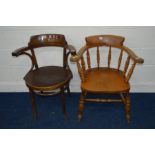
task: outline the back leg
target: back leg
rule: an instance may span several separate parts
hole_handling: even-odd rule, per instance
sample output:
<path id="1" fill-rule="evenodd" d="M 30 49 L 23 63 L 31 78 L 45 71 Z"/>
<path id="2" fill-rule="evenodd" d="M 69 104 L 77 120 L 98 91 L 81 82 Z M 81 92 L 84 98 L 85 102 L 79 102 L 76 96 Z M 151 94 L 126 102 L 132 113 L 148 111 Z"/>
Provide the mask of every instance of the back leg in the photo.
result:
<path id="1" fill-rule="evenodd" d="M 131 121 L 131 101 L 129 93 L 127 93 L 126 100 L 125 109 L 125 113 L 126 119 L 128 123 Z"/>

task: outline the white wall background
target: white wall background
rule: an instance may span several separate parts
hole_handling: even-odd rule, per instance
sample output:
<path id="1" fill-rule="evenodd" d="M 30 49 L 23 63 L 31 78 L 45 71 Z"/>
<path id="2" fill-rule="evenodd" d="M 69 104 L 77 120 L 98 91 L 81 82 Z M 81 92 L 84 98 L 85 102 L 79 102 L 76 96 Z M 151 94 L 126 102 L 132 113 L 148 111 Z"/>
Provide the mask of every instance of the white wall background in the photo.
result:
<path id="1" fill-rule="evenodd" d="M 0 92 L 15 92 L 28 91 L 24 83 L 23 78 L 27 72 L 30 66 L 30 61 L 26 56 L 22 56 L 17 58 L 11 56 L 11 52 L 16 49 L 20 47 L 26 46 L 28 42 L 31 35 L 46 33 L 55 33 L 64 34 L 69 44 L 73 44 L 78 51 L 85 43 L 85 39 L 84 41 L 85 36 L 93 35 L 98 34 L 108 34 L 121 35 L 126 38 L 125 45 L 134 50 L 137 55 L 144 58 L 145 62 L 143 65 L 139 65 L 137 66 L 131 79 L 131 92 L 155 92 L 155 27 L 106 27 L 91 27 L 93 26 L 87 27 L 64 27 L 62 26 L 58 27 L 52 26 L 50 27 L 0 27 Z M 56 52 L 50 52 L 50 48 L 45 48 L 46 52 L 42 52 L 38 50 L 37 55 L 38 60 L 41 65 L 56 64 L 61 64 L 61 59 L 58 59 L 58 55 L 60 57 L 61 53 L 60 51 Z M 71 91 L 74 92 L 80 91 L 80 82 L 79 77 L 77 71 L 76 65 L 69 63 L 74 77 L 71 82 Z"/>

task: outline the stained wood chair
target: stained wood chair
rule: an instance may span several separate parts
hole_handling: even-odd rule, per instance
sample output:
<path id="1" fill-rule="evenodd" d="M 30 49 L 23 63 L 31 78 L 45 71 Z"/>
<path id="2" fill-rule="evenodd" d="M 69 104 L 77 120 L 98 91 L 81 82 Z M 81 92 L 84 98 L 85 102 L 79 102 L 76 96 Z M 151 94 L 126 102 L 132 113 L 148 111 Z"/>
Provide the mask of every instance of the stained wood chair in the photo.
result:
<path id="1" fill-rule="evenodd" d="M 76 62 L 77 64 L 78 71 L 81 79 L 81 90 L 82 92 L 79 100 L 78 119 L 81 120 L 83 116 L 84 104 L 86 102 L 123 102 L 125 107 L 125 115 L 128 122 L 130 121 L 130 97 L 129 95 L 130 85 L 129 81 L 136 65 L 137 63 L 141 64 L 145 61 L 144 60 L 135 55 L 133 51 L 127 47 L 123 46 L 123 43 L 125 39 L 124 37 L 111 35 L 95 35 L 97 36 L 92 36 L 86 37 L 86 45 L 80 49 L 80 51 L 76 54 L 75 54 L 71 57 L 71 61 Z M 87 93 L 102 94 L 102 93 L 109 94 L 119 94 L 121 98 L 117 99 L 105 99 L 97 98 L 93 99 L 87 98 Z M 117 64 L 116 62 L 116 67 L 112 66 L 111 65 L 112 61 L 111 63 L 113 52 L 114 54 L 116 50 L 119 52 L 118 57 L 113 59 L 118 60 Z M 107 48 L 107 65 L 105 66 L 101 66 L 101 61 L 106 59 L 102 56 L 101 58 L 101 53 L 106 51 L 105 48 Z M 93 61 L 91 56 L 90 55 L 90 50 L 92 53 L 92 50 L 95 50 L 96 54 L 96 61 L 95 61 L 97 65 L 96 67 L 91 67 L 93 66 L 92 61 Z M 125 56 L 126 54 L 126 60 L 124 64 L 123 62 L 124 54 Z"/>
<path id="2" fill-rule="evenodd" d="M 31 37 L 27 47 L 25 47 L 15 50 L 12 54 L 12 56 L 16 56 L 17 57 L 21 55 L 25 55 L 29 57 L 31 59 L 32 63 L 31 69 L 27 73 L 24 78 L 26 85 L 28 88 L 31 96 L 32 104 L 32 113 L 34 118 L 38 117 L 37 116 L 37 112 L 35 100 L 35 94 L 43 95 L 45 96 L 52 95 L 57 93 L 61 93 L 61 97 L 62 107 L 65 118 L 67 117 L 64 92 L 66 89 L 69 94 L 70 92 L 69 84 L 72 77 L 72 73 L 69 67 L 68 62 L 68 57 L 70 53 L 74 53 L 75 49 L 72 45 L 68 45 L 67 43 L 64 35 L 56 34 L 42 34 L 40 35 L 36 35 Z M 61 47 L 63 50 L 63 66 L 49 66 L 39 67 L 37 61 L 35 53 L 35 48 L 47 47 L 50 46 Z M 56 93 L 55 90 L 59 90 Z M 56 58 L 54 59 L 60 59 L 58 58 L 54 57 Z"/>

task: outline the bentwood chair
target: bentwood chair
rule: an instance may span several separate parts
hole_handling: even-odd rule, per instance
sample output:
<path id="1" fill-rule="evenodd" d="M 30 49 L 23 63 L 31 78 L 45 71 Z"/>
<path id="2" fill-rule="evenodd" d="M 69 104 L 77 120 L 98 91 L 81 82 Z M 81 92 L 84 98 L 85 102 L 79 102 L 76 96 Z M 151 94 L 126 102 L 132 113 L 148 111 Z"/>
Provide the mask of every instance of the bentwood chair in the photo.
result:
<path id="1" fill-rule="evenodd" d="M 86 102 L 123 102 L 125 107 L 125 115 L 128 122 L 130 121 L 130 108 L 131 106 L 129 93 L 130 85 L 129 81 L 137 63 L 142 64 L 144 60 L 135 55 L 133 51 L 127 47 L 123 46 L 123 43 L 125 39 L 124 37 L 111 35 L 98 35 L 86 37 L 86 45 L 81 48 L 79 52 L 71 57 L 71 61 L 76 62 L 78 70 L 81 80 L 81 90 L 82 92 L 79 100 L 78 119 L 81 120 L 83 116 L 84 104 Z M 88 98 L 87 95 L 88 93 L 101 94 L 105 94 L 109 97 L 109 94 L 116 94 L 120 95 L 120 98 L 115 99 L 111 97 L 105 98 Z M 106 58 L 103 54 L 107 54 Z M 94 55 L 96 60 L 93 59 Z M 102 61 L 104 61 L 104 67 Z M 115 62 L 112 64 L 113 60 Z M 116 53 L 118 53 L 117 55 L 116 57 Z M 90 54 L 94 54 L 93 56 Z M 97 64 L 94 66 L 92 65 Z"/>
<path id="2" fill-rule="evenodd" d="M 42 34 L 40 35 L 36 35 L 31 37 L 28 46 L 15 50 L 12 54 L 12 56 L 16 56 L 17 57 L 21 55 L 25 55 L 29 57 L 31 59 L 32 63 L 31 69 L 27 73 L 24 78 L 27 87 L 28 87 L 30 94 L 32 102 L 32 113 L 34 118 L 38 117 L 37 116 L 37 112 L 35 100 L 35 94 L 44 95 L 44 96 L 48 95 L 52 95 L 56 93 L 61 93 L 61 97 L 62 107 L 65 118 L 67 117 L 64 92 L 66 89 L 69 94 L 70 92 L 69 84 L 72 77 L 72 73 L 69 67 L 68 62 L 68 57 L 70 53 L 75 52 L 75 50 L 73 46 L 67 44 L 66 40 L 64 35 L 58 34 Z M 39 67 L 36 57 L 35 52 L 36 54 L 35 49 L 37 48 L 46 47 L 50 47 L 48 46 L 55 47 L 59 47 L 63 49 L 62 51 L 63 57 L 63 66 L 49 66 Z M 53 54 L 53 57 L 55 57 L 55 59 L 59 59 L 59 57 L 56 58 Z"/>

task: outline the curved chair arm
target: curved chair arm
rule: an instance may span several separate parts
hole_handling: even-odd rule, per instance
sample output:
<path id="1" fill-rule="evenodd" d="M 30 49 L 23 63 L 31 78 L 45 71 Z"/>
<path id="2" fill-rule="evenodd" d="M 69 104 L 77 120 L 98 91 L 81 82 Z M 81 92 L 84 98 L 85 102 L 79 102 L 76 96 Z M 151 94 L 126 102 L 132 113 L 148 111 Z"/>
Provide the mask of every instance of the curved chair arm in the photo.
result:
<path id="1" fill-rule="evenodd" d="M 86 81 L 85 80 L 85 76 L 84 71 L 80 64 L 79 60 L 81 59 L 84 52 L 86 51 L 87 47 L 88 46 L 85 46 L 81 48 L 78 53 L 72 53 L 72 55 L 70 59 L 71 62 L 76 62 L 78 70 L 78 72 L 82 82 Z"/>
<path id="2" fill-rule="evenodd" d="M 31 49 L 29 48 L 31 47 L 23 47 L 21 48 L 20 48 L 16 50 L 13 52 L 12 51 L 12 56 L 16 56 L 17 57 L 21 55 L 26 55 L 31 59 L 32 65 L 30 71 L 33 69 L 34 65 L 35 65 L 34 60 L 31 54 L 25 52 Z"/>
<path id="3" fill-rule="evenodd" d="M 70 61 L 74 62 L 78 62 L 79 60 L 79 58 L 80 60 L 82 56 L 85 51 L 86 51 L 87 47 L 86 45 L 82 47 L 79 51 L 79 52 L 74 55 L 72 55 L 72 58 L 71 56 Z"/>
<path id="4" fill-rule="evenodd" d="M 133 59 L 136 63 L 143 64 L 144 63 L 144 59 L 141 58 L 136 55 L 132 50 L 125 46 L 122 46 L 122 49 Z"/>
<path id="5" fill-rule="evenodd" d="M 132 75 L 134 70 L 137 63 L 139 64 L 143 64 L 144 63 L 144 59 L 141 58 L 136 55 L 132 50 L 125 46 L 122 46 L 123 51 L 125 51 L 129 56 L 127 59 L 124 70 L 125 70 L 126 77 L 126 81 L 129 81 Z M 128 68 L 130 61 L 130 57 L 133 61 L 133 64 L 131 66 L 129 70 L 128 69 Z M 128 72 L 126 71 L 128 70 Z"/>
<path id="6" fill-rule="evenodd" d="M 70 68 L 68 64 L 68 58 L 70 54 L 72 55 L 76 55 L 76 50 L 74 46 L 70 45 L 66 45 L 65 47 L 67 50 L 66 57 L 64 62 L 64 66 L 66 69 L 66 66 L 69 70 Z"/>
<path id="7" fill-rule="evenodd" d="M 16 56 L 17 57 L 23 54 L 25 54 L 25 51 L 27 51 L 31 49 L 28 47 L 23 47 L 21 48 L 20 48 L 16 50 L 13 52 L 12 51 L 12 56 Z"/>

